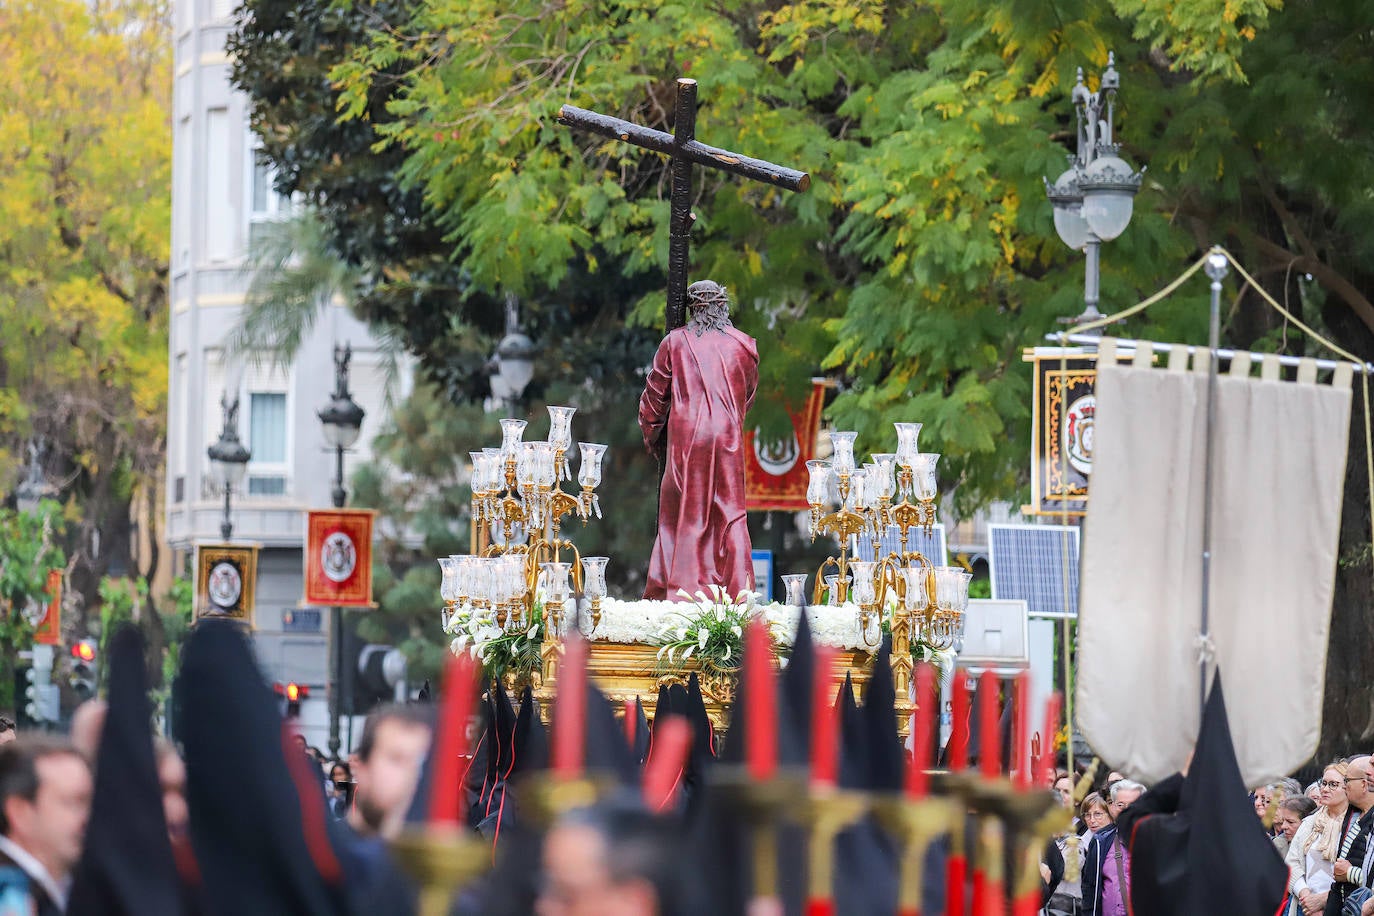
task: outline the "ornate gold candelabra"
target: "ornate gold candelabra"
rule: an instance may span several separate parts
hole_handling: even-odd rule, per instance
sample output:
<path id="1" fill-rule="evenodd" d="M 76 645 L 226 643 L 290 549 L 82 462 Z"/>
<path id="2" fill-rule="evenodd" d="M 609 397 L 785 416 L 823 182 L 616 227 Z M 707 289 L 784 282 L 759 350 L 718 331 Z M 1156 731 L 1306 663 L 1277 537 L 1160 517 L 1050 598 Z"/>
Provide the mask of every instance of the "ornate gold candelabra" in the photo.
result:
<path id="1" fill-rule="evenodd" d="M 571 421 L 576 408 L 550 406 L 550 432 L 547 441 L 522 441 L 526 420 L 502 419 L 502 445 L 472 452 L 471 509 L 476 537 L 471 555 L 442 558 L 443 581 L 440 592 L 445 604 L 445 623 L 464 604 L 505 631 L 522 630 L 542 621 L 547 636 L 543 646 L 546 665 L 556 662 L 548 653 L 556 652 L 567 621 L 566 603 L 584 590 L 584 570 L 593 577 L 593 615 L 599 617 L 600 598 L 605 596 L 604 558 L 583 558 L 574 543 L 562 533 L 564 517 L 574 513 L 585 523 L 593 516 L 602 517 L 597 488 L 601 482 L 605 444 L 578 442 L 581 458 L 578 477 L 581 492 L 574 496 L 563 489 L 563 482 L 571 479 L 567 452 L 572 444 Z M 542 614 L 538 622 L 534 613 L 542 587 Z M 565 553 L 572 553 L 571 563 L 563 561 Z"/>
<path id="2" fill-rule="evenodd" d="M 866 646 L 878 646 L 881 641 L 881 625 L 885 617 L 893 638 L 892 666 L 900 716 L 910 711 L 909 691 L 913 668 L 911 654 L 912 640 L 922 640 L 937 649 L 953 648 L 961 636 L 970 574 L 956 567 L 937 567 L 920 552 L 910 550 L 910 530 L 919 526 L 928 534 L 937 520 L 937 454 L 919 453 L 917 443 L 921 423 L 897 423 L 898 451 L 873 455 L 873 461 L 858 468 L 854 456 L 855 432 L 831 432 L 832 459 L 809 461 L 810 536 L 831 535 L 839 541 L 839 555 L 828 557 L 817 570 L 813 603 L 841 603 L 851 599 L 858 605 L 860 635 Z M 874 561 L 855 561 L 850 556 L 852 540 L 866 535 L 872 538 Z M 882 536 L 894 525 L 898 530 L 900 550 L 883 553 Z M 833 567 L 835 576 L 825 575 Z"/>

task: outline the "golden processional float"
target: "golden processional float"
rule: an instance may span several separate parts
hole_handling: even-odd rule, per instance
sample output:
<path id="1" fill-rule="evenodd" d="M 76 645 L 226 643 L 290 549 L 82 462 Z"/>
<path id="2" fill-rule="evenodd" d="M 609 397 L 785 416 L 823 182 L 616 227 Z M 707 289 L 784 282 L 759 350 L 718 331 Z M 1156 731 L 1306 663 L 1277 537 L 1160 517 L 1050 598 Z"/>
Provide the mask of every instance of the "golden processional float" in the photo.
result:
<path id="1" fill-rule="evenodd" d="M 440 558 L 444 625 L 454 653 L 468 652 L 511 689 L 531 685 L 546 715 L 558 677 L 564 639 L 576 624 L 588 639 L 588 672 L 618 710 L 635 700 L 652 719 L 660 685 L 682 684 L 696 672 L 711 720 L 722 727 L 733 697 L 742 653 L 742 630 L 756 616 L 768 622 L 776 659 L 786 658 L 803 605 L 815 640 L 838 650 L 837 690 L 849 673 L 858 699 L 864 695 L 873 657 L 887 632 L 892 636 L 892 664 L 899 729 L 905 734 L 912 709 L 913 651 L 949 667 L 961 643 L 971 574 L 961 568 L 935 565 L 934 560 L 908 548 L 912 528 L 932 529 L 937 517 L 936 455 L 918 451 L 919 423 L 896 423 L 897 452 L 873 454 L 861 467 L 854 457 L 856 432 L 831 432 L 832 458 L 809 461 L 810 537 L 833 536 L 840 549 L 816 570 L 810 603 L 806 599 L 806 574 L 784 575 L 785 601 L 764 603 L 752 592 L 732 596 L 711 585 L 678 601 L 621 600 L 607 595 L 607 557 L 583 557 L 565 530 L 564 519 L 573 514 L 585 524 L 602 515 L 598 496 L 606 445 L 578 441 L 577 496 L 562 489 L 570 480 L 573 407 L 551 406 L 547 440 L 525 442 L 526 420 L 503 418 L 501 446 L 470 452 L 475 553 Z M 861 538 L 871 538 L 874 560 L 853 558 Z M 900 548 L 883 553 L 882 537 L 895 526 Z"/>

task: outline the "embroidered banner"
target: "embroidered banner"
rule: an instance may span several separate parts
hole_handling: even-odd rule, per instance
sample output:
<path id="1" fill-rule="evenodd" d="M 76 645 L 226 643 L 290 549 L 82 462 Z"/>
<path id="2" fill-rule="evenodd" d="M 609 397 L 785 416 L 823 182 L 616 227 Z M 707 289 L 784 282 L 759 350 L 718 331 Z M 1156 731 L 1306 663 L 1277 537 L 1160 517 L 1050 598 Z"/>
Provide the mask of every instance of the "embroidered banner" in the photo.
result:
<path id="1" fill-rule="evenodd" d="M 228 619 L 251 626 L 254 618 L 258 545 L 198 544 L 196 548 L 196 588 L 193 615 L 196 620 L 205 618 Z"/>
<path id="2" fill-rule="evenodd" d="M 825 380 L 813 380 L 811 390 L 800 412 L 789 411 L 793 425 L 792 435 L 779 443 L 765 443 L 758 438 L 756 429 L 745 432 L 745 461 L 746 509 L 750 511 L 784 510 L 794 511 L 807 509 L 806 493 L 809 477 L 805 463 L 814 457 L 815 443 L 819 429 L 826 385 Z"/>
<path id="3" fill-rule="evenodd" d="M 43 618 L 35 625 L 34 644 L 60 645 L 62 581 L 62 570 L 55 569 L 48 572 L 46 589 L 49 599 Z"/>
<path id="4" fill-rule="evenodd" d="M 1022 510 L 1025 514 L 1082 516 L 1086 511 L 1089 485 L 1092 469 L 1095 413 L 1096 357 L 1074 347 L 1063 351 L 1052 348 L 1037 348 L 1026 352 L 1025 359 L 1034 363 L 1034 378 L 1032 440 L 1032 502 Z"/>
<path id="5" fill-rule="evenodd" d="M 373 607 L 371 553 L 374 510 L 367 510 L 326 509 L 308 512 L 306 546 L 304 554 L 305 572 L 305 592 L 303 604 L 309 606 Z"/>

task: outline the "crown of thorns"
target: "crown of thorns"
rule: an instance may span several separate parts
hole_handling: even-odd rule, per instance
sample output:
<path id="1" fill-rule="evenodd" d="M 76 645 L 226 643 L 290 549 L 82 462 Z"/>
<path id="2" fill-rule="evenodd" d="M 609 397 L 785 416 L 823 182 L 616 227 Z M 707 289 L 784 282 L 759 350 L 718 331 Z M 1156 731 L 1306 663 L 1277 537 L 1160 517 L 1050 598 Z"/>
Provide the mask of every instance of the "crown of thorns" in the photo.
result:
<path id="1" fill-rule="evenodd" d="M 687 296 L 688 304 L 697 307 L 719 304 L 728 306 L 729 301 L 727 290 L 724 286 L 714 281 L 704 280 L 692 283 L 687 290 Z"/>

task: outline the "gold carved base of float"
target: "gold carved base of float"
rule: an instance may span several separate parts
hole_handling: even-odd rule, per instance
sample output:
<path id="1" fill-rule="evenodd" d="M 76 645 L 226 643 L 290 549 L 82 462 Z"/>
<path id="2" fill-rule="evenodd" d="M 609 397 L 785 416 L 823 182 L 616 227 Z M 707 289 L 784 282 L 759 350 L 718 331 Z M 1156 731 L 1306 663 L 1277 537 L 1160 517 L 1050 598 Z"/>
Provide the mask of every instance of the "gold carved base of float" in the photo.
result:
<path id="1" fill-rule="evenodd" d="M 649 645 L 594 641 L 589 643 L 588 670 L 594 682 L 620 714 L 627 700 L 639 701 L 648 719 L 654 719 L 659 686 L 679 684 L 685 687 L 693 671 L 698 675 L 707 713 L 718 731 L 726 729 L 734 691 L 734 680 L 731 674 L 700 664 L 695 658 L 665 668 L 657 657 L 657 647 Z M 835 691 L 842 687 L 846 670 L 851 675 L 856 700 L 862 705 L 870 678 L 873 656 L 861 650 L 844 650 L 839 653 Z M 534 693 L 540 703 L 541 717 L 546 723 L 551 713 L 562 654 L 560 645 L 545 645 L 542 676 L 534 678 Z M 910 703 L 900 696 L 897 705 L 899 733 L 906 735 L 911 708 Z"/>

